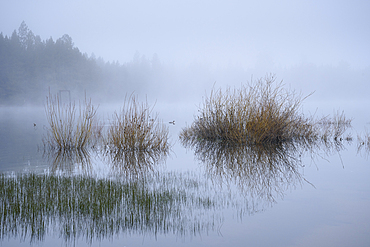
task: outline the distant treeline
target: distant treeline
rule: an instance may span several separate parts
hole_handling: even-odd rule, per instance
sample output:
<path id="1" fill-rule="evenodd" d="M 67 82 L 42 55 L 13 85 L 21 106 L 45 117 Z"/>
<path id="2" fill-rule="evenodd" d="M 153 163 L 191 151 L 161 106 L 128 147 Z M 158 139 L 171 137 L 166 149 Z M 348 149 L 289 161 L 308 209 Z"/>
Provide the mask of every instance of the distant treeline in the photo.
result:
<path id="1" fill-rule="evenodd" d="M 75 47 L 71 37 L 66 34 L 55 41 L 51 38 L 42 41 L 39 35 L 34 35 L 25 22 L 22 22 L 18 31 L 14 30 L 10 37 L 4 35 L 0 32 L 0 105 L 8 105 L 39 104 L 43 102 L 49 90 L 53 93 L 57 93 L 60 90 L 70 90 L 75 98 L 82 95 L 86 92 L 89 96 L 94 95 L 102 99 L 109 95 L 109 99 L 118 98 L 133 91 L 137 92 L 147 84 L 149 79 L 149 75 L 153 68 L 152 63 L 144 58 L 138 57 L 129 63 L 122 65 L 117 62 L 104 62 L 102 58 L 97 59 L 93 56 L 81 53 L 79 49 Z"/>

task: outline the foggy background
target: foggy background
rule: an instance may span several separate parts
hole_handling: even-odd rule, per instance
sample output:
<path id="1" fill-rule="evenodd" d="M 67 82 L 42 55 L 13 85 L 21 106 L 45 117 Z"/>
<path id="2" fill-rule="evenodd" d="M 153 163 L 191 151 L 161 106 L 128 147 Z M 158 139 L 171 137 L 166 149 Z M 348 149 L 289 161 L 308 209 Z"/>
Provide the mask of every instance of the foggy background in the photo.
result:
<path id="1" fill-rule="evenodd" d="M 354 117 L 352 135 L 354 139 L 366 126 L 369 130 L 370 82 L 370 0 L 238 0 L 0 0 L 0 87 L 0 163 L 2 171 L 23 171 L 30 168 L 49 169 L 52 162 L 39 163 L 42 154 L 38 148 L 48 125 L 43 105 L 49 90 L 53 93 L 63 90 L 71 90 L 71 97 L 81 99 L 85 91 L 98 109 L 98 120 L 109 126 L 112 111 L 119 110 L 126 95 L 137 94 L 141 100 L 147 99 L 150 104 L 156 103 L 154 110 L 170 129 L 170 141 L 174 146 L 165 168 L 171 171 L 190 171 L 203 176 L 203 169 L 191 151 L 185 149 L 178 140 L 178 133 L 184 127 L 190 125 L 205 95 L 215 88 L 236 87 L 271 73 L 275 74 L 278 81 L 283 80 L 286 86 L 305 96 L 315 92 L 303 102 L 303 113 L 313 113 L 319 117 L 343 110 L 348 118 Z M 302 178 L 316 185 L 303 188 L 304 181 L 296 190 L 289 188 L 289 194 L 279 206 L 259 217 L 249 217 L 242 222 L 240 207 L 236 213 L 222 212 L 222 223 L 214 233 L 198 234 L 203 245 L 223 239 L 222 243 L 232 240 L 235 245 L 253 241 L 261 245 L 261 239 L 269 242 L 269 246 L 298 241 L 313 246 L 330 242 L 344 245 L 354 239 L 358 243 L 369 240 L 369 213 L 368 152 L 365 159 L 355 154 L 357 140 L 341 155 L 338 148 L 329 158 L 318 148 L 318 160 L 309 161 L 311 157 L 295 157 L 306 166 Z M 4 44 L 20 26 L 23 21 L 35 36 L 39 36 L 40 51 L 30 61 L 14 60 Z M 145 243 L 161 245 L 163 238 L 166 245 L 181 243 L 184 236 L 159 235 L 158 239 L 144 230 L 144 235 L 114 238 L 115 244 Z M 44 247 L 61 240 L 47 238 Z M 14 239 L 15 246 L 29 241 Z M 223 188 L 233 188 L 233 178 L 229 182 Z M 31 107 L 8 107 L 8 105 L 30 105 Z M 198 243 L 195 235 L 192 239 L 194 246 Z M 228 222 L 230 217 L 238 224 Z M 176 125 L 168 124 L 176 119 Z"/>
<path id="2" fill-rule="evenodd" d="M 292 1 L 208 1 L 175 1 L 163 0 L 159 1 L 77 0 L 50 1 L 44 0 L 13 0 L 0 3 L 0 32 L 8 36 L 24 21 L 32 32 L 45 40 L 51 37 L 56 40 L 67 33 L 72 39 L 75 47 L 88 56 L 105 62 L 116 63 L 130 69 L 130 73 L 135 75 L 130 83 L 137 83 L 137 87 L 119 88 L 119 94 L 125 95 L 134 91 L 151 99 L 171 103 L 193 100 L 197 104 L 201 101 L 201 97 L 211 90 L 214 83 L 217 87 L 236 86 L 273 72 L 278 79 L 305 95 L 315 91 L 309 100 L 339 100 L 343 102 L 355 99 L 366 99 L 369 93 L 370 65 L 370 28 L 369 1 Z M 88 94 L 93 95 L 96 101 L 105 102 L 105 95 L 99 92 L 91 92 L 86 88 Z"/>

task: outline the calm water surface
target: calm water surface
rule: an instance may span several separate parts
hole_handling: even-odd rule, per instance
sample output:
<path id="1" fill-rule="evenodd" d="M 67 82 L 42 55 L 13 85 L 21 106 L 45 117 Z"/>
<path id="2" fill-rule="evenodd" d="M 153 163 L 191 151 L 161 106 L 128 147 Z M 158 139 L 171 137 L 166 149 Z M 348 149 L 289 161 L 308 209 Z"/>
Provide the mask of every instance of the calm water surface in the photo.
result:
<path id="1" fill-rule="evenodd" d="M 99 234 L 103 228 L 95 222 L 102 222 L 92 215 L 75 212 L 66 213 L 67 217 L 80 217 L 87 224 L 80 228 L 78 237 L 66 237 L 66 232 L 54 222 L 66 222 L 55 216 L 41 239 L 17 236 L 2 223 L 2 246 L 49 246 L 53 245 L 102 246 L 265 246 L 370 246 L 370 152 L 365 146 L 361 148 L 357 137 L 370 128 L 369 102 L 360 102 L 352 101 L 340 103 L 340 110 L 344 110 L 347 117 L 353 118 L 353 129 L 346 131 L 352 134 L 353 140 L 349 142 L 343 141 L 338 145 L 328 147 L 318 146 L 309 150 L 288 151 L 285 157 L 274 158 L 276 162 L 269 170 L 257 169 L 251 172 L 223 160 L 226 156 L 202 155 L 202 151 L 183 147 L 177 138 L 179 132 L 184 126 L 190 125 L 197 110 L 194 104 L 157 104 L 155 108 L 164 123 L 175 120 L 176 125 L 169 125 L 173 147 L 171 155 L 164 162 L 155 166 L 156 177 L 148 180 L 144 190 L 149 188 L 153 198 L 164 193 L 183 196 L 181 200 L 174 199 L 162 201 L 167 210 L 136 208 L 137 214 L 142 216 L 149 215 L 147 222 L 138 220 L 135 227 L 119 224 L 108 234 Z M 99 179 L 118 177 L 120 173 L 113 169 L 106 160 L 93 153 L 89 153 L 89 166 L 83 166 L 82 162 L 75 164 L 59 164 L 66 160 L 60 159 L 57 163 L 55 156 L 45 156 L 42 151 L 42 137 L 45 133 L 46 120 L 43 108 L 11 107 L 0 109 L 0 171 L 6 174 L 25 173 L 30 171 L 42 174 L 82 174 Z M 315 113 L 319 116 L 331 114 L 338 109 L 338 102 L 308 102 L 304 107 L 304 112 Z M 111 113 L 120 107 L 100 106 L 98 111 L 102 120 L 108 121 Z M 254 153 L 243 153 L 233 159 L 253 163 Z M 283 163 L 292 164 L 293 169 L 280 168 Z M 211 200 L 213 204 L 198 204 L 203 200 Z M 214 165 L 217 160 L 219 166 Z"/>

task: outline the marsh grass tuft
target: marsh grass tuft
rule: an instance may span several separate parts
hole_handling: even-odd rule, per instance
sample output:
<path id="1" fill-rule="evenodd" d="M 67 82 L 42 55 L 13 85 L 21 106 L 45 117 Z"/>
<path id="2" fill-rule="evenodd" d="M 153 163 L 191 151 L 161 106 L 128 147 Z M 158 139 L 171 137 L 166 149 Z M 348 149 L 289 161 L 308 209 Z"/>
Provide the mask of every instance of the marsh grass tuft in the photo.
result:
<path id="1" fill-rule="evenodd" d="M 48 157 L 56 170 L 66 170 L 70 171 L 75 165 L 80 164 L 82 168 L 90 166 L 90 151 L 96 151 L 109 159 L 117 169 L 124 170 L 124 174 L 132 176 L 139 176 L 153 170 L 154 164 L 161 163 L 169 153 L 170 149 L 169 138 L 169 128 L 157 119 L 157 115 L 152 115 L 152 108 L 146 103 L 139 103 L 134 95 L 126 97 L 121 111 L 115 112 L 112 119 L 108 125 L 109 127 L 105 128 L 106 124 L 97 120 L 95 108 L 90 101 L 86 100 L 77 108 L 74 102 L 62 104 L 58 96 L 49 95 L 45 108 L 47 119 L 50 126 L 47 130 L 47 135 L 43 138 L 44 148 L 44 156 Z"/>
<path id="2" fill-rule="evenodd" d="M 158 121 L 157 115 L 152 116 L 152 109 L 147 102 L 140 104 L 135 96 L 132 95 L 125 98 L 124 104 L 120 112 L 115 113 L 107 134 L 106 146 L 113 152 L 122 151 L 136 151 L 159 150 L 166 153 L 170 150 L 169 137 L 169 129 L 162 122 Z"/>
<path id="3" fill-rule="evenodd" d="M 44 145 L 52 149 L 63 150 L 84 149 L 90 141 L 92 134 L 92 130 L 94 123 L 96 111 L 95 107 L 92 105 L 91 100 L 86 100 L 82 103 L 79 104 L 78 111 L 75 102 L 62 103 L 60 99 L 57 95 L 53 96 L 50 92 L 49 95 L 46 99 L 46 103 L 45 110 L 49 126 L 46 137 L 43 138 Z"/>
<path id="4" fill-rule="evenodd" d="M 212 90 L 210 96 L 206 98 L 200 110 L 200 115 L 195 120 L 191 126 L 182 130 L 180 134 L 180 140 L 184 142 L 188 142 L 192 143 L 202 141 L 206 141 L 225 142 L 239 144 L 264 144 L 279 143 L 295 139 L 306 138 L 311 138 L 315 134 L 313 120 L 305 117 L 299 113 L 300 106 L 304 99 L 294 91 L 290 91 L 283 88 L 282 82 L 276 83 L 276 79 L 272 74 L 247 85 L 242 85 L 240 89 Z"/>

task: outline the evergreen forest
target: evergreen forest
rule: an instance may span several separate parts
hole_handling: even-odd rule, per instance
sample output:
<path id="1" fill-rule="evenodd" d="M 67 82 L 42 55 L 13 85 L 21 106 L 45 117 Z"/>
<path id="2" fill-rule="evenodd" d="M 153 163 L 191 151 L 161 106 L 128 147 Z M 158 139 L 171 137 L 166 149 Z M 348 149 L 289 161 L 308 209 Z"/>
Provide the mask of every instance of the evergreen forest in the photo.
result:
<path id="1" fill-rule="evenodd" d="M 101 58 L 96 59 L 94 55 L 89 56 L 81 52 L 74 44 L 71 37 L 66 34 L 54 41 L 52 37 L 43 41 L 39 35 L 34 34 L 23 21 L 18 29 L 13 31 L 12 35 L 9 37 L 0 32 L 0 105 L 10 105 L 43 104 L 45 97 L 49 92 L 56 93 L 66 90 L 70 92 L 75 99 L 86 94 L 90 96 L 94 95 L 99 99 L 105 99 L 108 94 L 110 100 L 118 99 L 134 91 L 137 93 L 148 84 L 148 81 L 154 68 L 149 60 L 136 54 L 132 62 L 121 64 L 117 62 L 106 62 Z"/>

